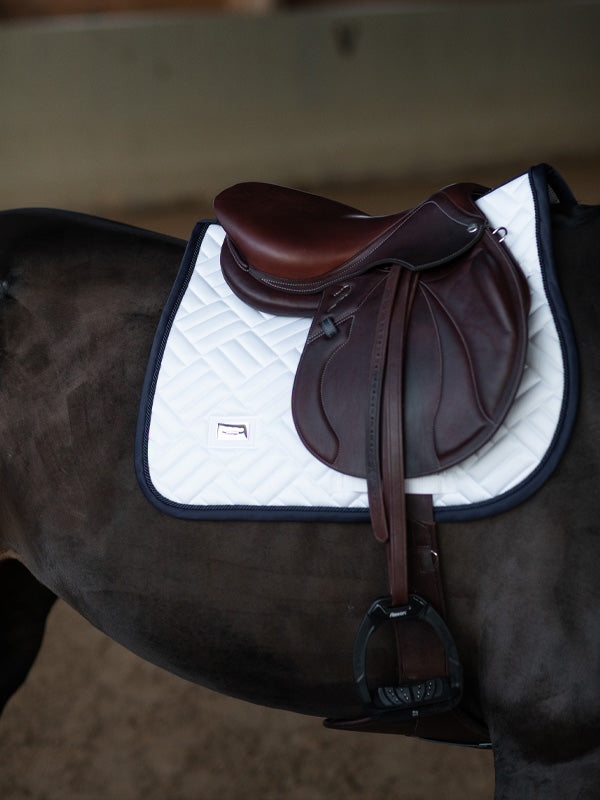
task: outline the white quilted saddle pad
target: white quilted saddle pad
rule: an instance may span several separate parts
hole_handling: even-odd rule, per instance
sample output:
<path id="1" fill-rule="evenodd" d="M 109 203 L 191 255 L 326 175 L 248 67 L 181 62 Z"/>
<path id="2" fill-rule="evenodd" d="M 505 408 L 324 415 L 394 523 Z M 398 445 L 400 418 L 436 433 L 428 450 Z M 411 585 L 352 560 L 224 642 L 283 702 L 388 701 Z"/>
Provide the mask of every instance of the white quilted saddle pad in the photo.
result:
<path id="1" fill-rule="evenodd" d="M 149 366 L 138 431 L 136 462 L 139 480 L 147 496 L 165 512 L 184 517 L 291 519 L 306 518 L 367 519 L 368 505 L 366 482 L 328 468 L 306 451 L 295 430 L 291 410 L 292 385 L 311 319 L 275 316 L 252 309 L 236 297 L 223 280 L 219 258 L 225 231 L 217 224 L 199 223 L 189 244 L 182 268 L 157 334 L 153 362 Z M 540 215 L 549 211 L 546 181 L 540 203 L 533 170 L 496 189 L 478 201 L 492 228 L 506 228 L 506 243 L 525 274 L 531 290 L 528 353 L 523 377 L 514 403 L 501 428 L 485 446 L 461 464 L 432 476 L 406 481 L 407 493 L 432 495 L 438 519 L 462 519 L 500 511 L 523 499 L 541 483 L 560 455 L 553 452 L 566 435 L 561 429 L 574 394 L 565 377 L 569 374 L 568 322 L 556 288 L 548 242 L 542 245 Z"/>

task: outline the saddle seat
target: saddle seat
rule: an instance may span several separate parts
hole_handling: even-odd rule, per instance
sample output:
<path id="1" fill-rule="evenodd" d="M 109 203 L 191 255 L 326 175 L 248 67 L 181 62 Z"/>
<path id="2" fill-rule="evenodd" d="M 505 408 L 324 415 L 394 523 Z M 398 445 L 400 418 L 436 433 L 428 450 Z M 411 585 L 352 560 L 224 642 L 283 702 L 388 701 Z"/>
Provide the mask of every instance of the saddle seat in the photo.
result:
<path id="1" fill-rule="evenodd" d="M 214 202 L 217 216 L 228 231 L 231 239 L 254 267 L 273 276 L 299 279 L 313 278 L 336 268 L 365 248 L 403 215 L 397 214 L 381 217 L 372 217 L 348 205 L 290 188 L 262 183 L 243 183 L 232 187 L 219 195 Z"/>
<path id="2" fill-rule="evenodd" d="M 265 183 L 252 182 L 237 184 L 220 193 L 214 200 L 215 215 L 228 234 L 222 271 L 236 293 L 252 305 L 266 311 L 313 315 L 316 301 L 309 296 L 319 293 L 333 282 L 347 279 L 379 265 L 395 263 L 412 270 L 429 269 L 456 257 L 471 247 L 483 233 L 484 219 L 475 207 L 468 209 L 460 194 L 470 195 L 481 187 L 465 184 L 438 193 L 413 209 L 385 216 L 371 216 L 353 207 L 302 191 Z M 287 298 L 271 294 L 270 290 L 287 294 Z"/>

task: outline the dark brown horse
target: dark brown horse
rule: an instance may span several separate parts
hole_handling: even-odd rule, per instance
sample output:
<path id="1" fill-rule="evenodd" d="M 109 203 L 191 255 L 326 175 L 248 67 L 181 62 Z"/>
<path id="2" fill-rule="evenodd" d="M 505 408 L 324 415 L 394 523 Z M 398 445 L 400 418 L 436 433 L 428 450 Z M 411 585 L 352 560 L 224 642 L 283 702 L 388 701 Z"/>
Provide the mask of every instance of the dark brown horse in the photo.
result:
<path id="1" fill-rule="evenodd" d="M 40 646 L 46 615 L 58 595 L 101 630 L 142 657 L 178 675 L 221 692 L 259 703 L 324 717 L 351 718 L 361 715 L 349 657 L 358 625 L 374 597 L 387 593 L 386 558 L 365 524 L 187 521 L 163 515 L 143 497 L 136 480 L 132 457 L 141 387 L 157 323 L 182 257 L 185 242 L 75 213 L 29 210 L 0 214 L 1 346 L 0 379 L 0 697 L 3 705 L 25 678 Z M 565 455 L 549 481 L 528 501 L 503 514 L 476 522 L 440 524 L 440 552 L 449 618 L 465 670 L 465 710 L 487 726 L 494 749 L 497 798 L 600 798 L 600 629 L 596 604 L 600 596 L 599 476 L 600 466 L 600 371 L 598 358 L 600 206 L 555 210 L 553 240 L 562 288 L 575 329 L 581 367 L 581 397 L 575 429 Z"/>

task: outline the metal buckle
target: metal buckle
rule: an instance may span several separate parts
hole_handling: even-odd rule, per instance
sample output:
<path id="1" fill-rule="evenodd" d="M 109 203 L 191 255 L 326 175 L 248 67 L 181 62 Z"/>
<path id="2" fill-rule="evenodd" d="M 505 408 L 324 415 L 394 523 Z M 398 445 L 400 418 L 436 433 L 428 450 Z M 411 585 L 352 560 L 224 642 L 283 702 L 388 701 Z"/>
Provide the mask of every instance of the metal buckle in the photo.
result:
<path id="1" fill-rule="evenodd" d="M 357 632 L 353 656 L 354 676 L 360 698 L 370 713 L 379 716 L 384 714 L 397 720 L 405 720 L 420 716 L 437 714 L 455 707 L 460 701 L 462 694 L 462 669 L 454 639 L 443 619 L 431 605 L 418 595 L 410 595 L 408 606 L 393 606 L 390 596 L 376 599 L 367 612 Z M 419 620 L 431 626 L 443 645 L 447 661 L 449 674 L 420 681 L 411 681 L 401 685 L 380 687 L 372 692 L 367 685 L 366 668 L 367 646 L 372 634 L 386 622 L 404 619 Z"/>
<path id="2" fill-rule="evenodd" d="M 503 226 L 499 226 L 492 230 L 492 236 L 496 236 L 499 243 L 503 242 L 508 234 L 507 228 Z"/>

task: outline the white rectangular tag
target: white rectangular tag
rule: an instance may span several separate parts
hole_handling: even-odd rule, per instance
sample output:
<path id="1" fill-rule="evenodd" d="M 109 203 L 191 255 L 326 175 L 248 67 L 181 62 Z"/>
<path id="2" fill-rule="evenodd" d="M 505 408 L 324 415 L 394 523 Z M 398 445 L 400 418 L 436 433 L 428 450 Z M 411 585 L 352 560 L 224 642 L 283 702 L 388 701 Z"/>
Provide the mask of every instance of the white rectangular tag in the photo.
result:
<path id="1" fill-rule="evenodd" d="M 224 417 L 212 417 L 209 422 L 209 447 L 252 449 L 255 447 L 256 418 Z"/>

